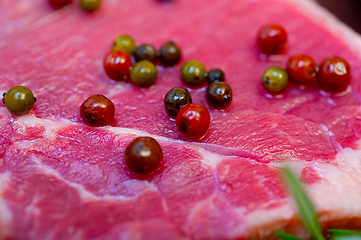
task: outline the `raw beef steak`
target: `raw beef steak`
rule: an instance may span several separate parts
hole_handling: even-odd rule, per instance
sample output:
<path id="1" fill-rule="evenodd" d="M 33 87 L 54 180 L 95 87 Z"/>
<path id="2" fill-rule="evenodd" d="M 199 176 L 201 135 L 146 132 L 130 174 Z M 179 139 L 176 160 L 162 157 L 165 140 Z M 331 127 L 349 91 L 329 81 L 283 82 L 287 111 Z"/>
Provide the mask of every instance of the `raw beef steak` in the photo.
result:
<path id="1" fill-rule="evenodd" d="M 339 227 L 361 229 L 361 172 L 361 107 L 361 38 L 310 0 L 212 0 L 178 0 L 171 2 L 147 0 L 104 0 L 100 10 L 91 14 L 82 12 L 76 3 L 56 12 L 45 0 L 1 0 L 0 8 L 0 93 L 16 85 L 22 85 L 31 88 L 38 100 L 30 113 L 20 117 L 12 116 L 0 102 L 0 239 L 33 240 L 46 240 L 183 239 L 274 239 L 274 230 L 283 230 L 305 238 L 309 237 L 299 221 L 279 176 L 279 169 L 287 164 L 297 173 L 314 202 L 324 229 Z M 160 67 L 156 84 L 149 88 L 140 89 L 129 83 L 112 81 L 106 76 L 102 64 L 103 57 L 108 52 L 115 37 L 121 34 L 130 34 L 139 43 L 150 43 L 159 48 L 163 43 L 172 40 L 181 46 L 183 53 L 182 62 L 192 59 L 201 60 L 209 70 L 216 67 L 225 70 L 227 83 L 232 87 L 234 98 L 230 107 L 222 110 L 215 110 L 206 103 L 205 87 L 189 89 L 194 103 L 206 106 L 210 111 L 212 119 L 207 135 L 199 141 L 189 141 L 180 134 L 164 110 L 163 99 L 168 90 L 174 87 L 185 87 L 180 78 L 180 64 L 170 68 Z M 289 56 L 303 53 L 311 55 L 317 62 L 334 55 L 345 58 L 352 67 L 351 87 L 346 94 L 331 95 L 316 89 L 289 88 L 284 95 L 276 97 L 267 95 L 260 81 L 263 70 L 272 65 L 284 67 Z M 124 149 L 136 136 L 152 136 L 160 143 L 164 154 L 162 165 L 154 174 L 144 179 L 135 178 L 126 167 L 123 156 Z M 114 102 L 116 109 L 115 123 L 110 127 L 90 128 L 82 122 L 79 113 L 80 104 L 91 94 L 103 94 Z M 257 50 L 255 37 L 260 26 L 273 21 L 284 26 L 289 35 L 289 42 L 284 55 L 266 57 Z"/>

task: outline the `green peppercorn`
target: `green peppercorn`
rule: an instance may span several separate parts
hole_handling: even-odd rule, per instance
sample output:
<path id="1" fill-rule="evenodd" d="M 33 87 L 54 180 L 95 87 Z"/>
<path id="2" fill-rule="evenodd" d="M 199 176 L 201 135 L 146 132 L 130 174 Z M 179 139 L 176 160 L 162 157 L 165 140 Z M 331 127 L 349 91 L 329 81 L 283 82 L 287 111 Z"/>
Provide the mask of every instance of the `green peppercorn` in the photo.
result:
<path id="1" fill-rule="evenodd" d="M 178 87 L 171 89 L 166 95 L 164 100 L 164 104 L 167 112 L 170 116 L 175 118 L 177 115 L 180 109 L 186 105 L 192 103 L 192 99 L 190 94 L 187 89 Z"/>
<path id="2" fill-rule="evenodd" d="M 114 42 L 112 50 L 122 51 L 126 52 L 130 55 L 132 55 L 134 52 L 136 48 L 134 39 L 131 37 L 127 35 L 122 35 L 118 37 Z"/>
<path id="3" fill-rule="evenodd" d="M 12 114 L 17 115 L 23 115 L 29 112 L 33 106 L 36 101 L 36 99 L 33 94 L 28 88 L 21 86 L 18 86 L 11 88 L 8 92 L 3 94 L 3 101 L 6 107 Z"/>
<path id="4" fill-rule="evenodd" d="M 96 10 L 100 7 L 101 1 L 102 0 L 80 0 L 80 5 L 83 10 L 91 12 Z"/>
<path id="5" fill-rule="evenodd" d="M 147 44 L 143 44 L 137 48 L 133 54 L 135 61 L 138 62 L 143 60 L 147 60 L 153 63 L 155 63 L 157 58 L 157 52 L 155 48 L 151 45 Z"/>
<path id="6" fill-rule="evenodd" d="M 200 62 L 196 60 L 190 60 L 186 62 L 182 65 L 181 72 L 181 76 L 184 83 L 190 86 L 196 86 L 201 85 L 204 81 L 206 77 L 206 69 L 204 65 Z"/>
<path id="7" fill-rule="evenodd" d="M 172 66 L 178 63 L 181 57 L 181 52 L 178 46 L 173 42 L 168 42 L 162 46 L 159 52 L 159 58 L 163 66 Z"/>
<path id="8" fill-rule="evenodd" d="M 138 86 L 141 87 L 148 87 L 154 84 L 155 81 L 157 77 L 157 69 L 155 65 L 151 62 L 145 60 L 139 62 L 134 65 L 130 73 L 130 77 L 133 83 Z"/>
<path id="9" fill-rule="evenodd" d="M 288 75 L 286 71 L 279 67 L 270 67 L 263 73 L 262 80 L 263 85 L 265 89 L 273 93 L 281 92 L 287 86 L 288 82 Z"/>

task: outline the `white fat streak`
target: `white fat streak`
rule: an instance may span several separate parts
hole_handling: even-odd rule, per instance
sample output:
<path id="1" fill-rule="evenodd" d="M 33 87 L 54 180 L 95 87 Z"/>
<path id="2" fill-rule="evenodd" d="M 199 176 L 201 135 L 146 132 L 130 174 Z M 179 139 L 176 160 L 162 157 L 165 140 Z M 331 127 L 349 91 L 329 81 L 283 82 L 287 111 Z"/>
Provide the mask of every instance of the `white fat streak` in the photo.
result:
<path id="1" fill-rule="evenodd" d="M 212 169 L 215 169 L 220 162 L 226 158 L 227 157 L 218 154 L 212 153 L 204 149 L 200 148 L 199 147 L 199 152 L 202 156 L 204 161 L 212 167 Z"/>
<path id="2" fill-rule="evenodd" d="M 65 183 L 74 188 L 78 191 L 80 197 L 84 202 L 89 201 L 95 200 L 99 201 L 100 200 L 127 201 L 132 200 L 139 196 L 132 197 L 118 196 L 108 195 L 102 196 L 98 196 L 92 193 L 87 190 L 80 184 L 68 181 L 62 176 L 54 169 L 42 163 L 41 160 L 34 155 L 32 159 L 36 164 L 40 172 L 42 172 L 42 173 L 50 176 L 55 177 Z M 19 141 L 13 144 L 18 148 L 24 148 L 28 147 L 28 145 L 26 141 Z M 154 189 L 153 190 L 158 192 L 158 191 L 157 187 L 153 184 L 148 182 L 146 182 L 150 189 Z M 167 212 L 167 208 L 166 203 L 164 207 Z"/>
<path id="3" fill-rule="evenodd" d="M 107 94 L 106 92 L 105 96 L 110 99 L 113 97 L 121 95 L 122 93 L 123 92 L 131 88 L 131 85 L 129 83 L 121 82 L 117 82 L 113 87 L 109 88 Z"/>
<path id="4" fill-rule="evenodd" d="M 17 117 L 16 123 L 21 124 L 28 127 L 43 126 L 45 129 L 44 137 L 51 139 L 55 138 L 58 131 L 72 126 L 82 126 L 82 124 L 77 123 L 64 119 L 55 120 L 38 118 L 36 116 L 29 114 Z M 162 137 L 150 134 L 144 131 L 139 130 L 130 128 L 115 127 L 107 126 L 102 127 L 97 127 L 97 129 L 104 130 L 111 133 L 115 135 L 134 135 L 135 137 L 140 136 L 148 136 L 152 137 L 156 139 L 172 141 L 181 142 L 181 141 L 169 139 L 165 137 Z M 2 113 L 1 110 L 3 108 L 0 108 L 0 114 Z M 5 108 L 4 113 L 8 112 Z"/>
<path id="5" fill-rule="evenodd" d="M 320 183 L 310 184 L 303 184 L 304 187 L 314 205 L 317 212 L 320 213 L 320 221 L 330 221 L 352 217 L 361 217 L 361 206 L 359 203 L 359 199 L 361 195 L 361 188 L 359 187 L 361 184 L 360 172 L 361 168 L 361 150 L 354 150 L 349 148 L 345 148 L 336 154 L 336 164 L 315 162 L 293 162 L 293 161 L 278 163 L 271 163 L 271 166 L 282 168 L 288 167 L 295 173 L 297 177 L 300 177 L 302 171 L 306 166 L 313 167 L 322 179 Z M 288 210 L 282 214 L 271 216 L 272 221 L 276 222 L 284 220 L 284 216 L 288 216 L 289 220 L 295 214 L 293 210 Z M 253 217 L 251 214 L 249 221 L 252 225 L 259 221 L 257 212 Z M 295 210 L 295 203 L 291 200 L 291 205 Z M 267 210 L 267 215 L 269 214 L 269 210 Z"/>
<path id="6" fill-rule="evenodd" d="M 235 209 L 240 216 L 245 216 L 245 221 L 248 226 L 249 231 L 252 233 L 256 233 L 258 238 L 263 239 L 273 235 L 276 230 L 285 230 L 285 225 L 288 221 L 294 217 L 294 211 L 290 204 L 285 200 L 285 203 L 277 207 L 273 208 L 269 208 L 265 209 L 266 206 L 263 206 L 257 210 L 247 214 L 245 212 L 246 209 L 242 208 Z M 297 226 L 294 224 L 292 229 L 297 236 L 308 240 L 310 236 L 305 230 L 302 226 Z M 272 204 L 272 202 L 268 202 L 267 205 Z"/>
<path id="7" fill-rule="evenodd" d="M 38 118 L 33 115 L 29 114 L 25 114 L 27 115 L 19 116 L 16 120 L 16 122 L 25 126 L 31 127 L 42 126 L 45 128 L 45 132 L 43 133 L 43 137 L 52 140 L 56 138 L 56 133 L 60 130 L 64 128 L 66 128 L 74 124 L 69 121 L 56 121 L 45 119 Z"/>
<path id="8" fill-rule="evenodd" d="M 303 168 L 307 166 L 311 166 L 322 176 L 323 180 L 320 184 L 305 185 L 306 190 L 315 204 L 317 211 L 321 213 L 321 221 L 341 219 L 352 216 L 361 216 L 361 207 L 356 200 L 361 196 L 360 182 L 359 173 L 361 169 L 361 150 L 355 150 L 348 148 L 344 148 L 336 156 L 337 165 L 313 162 L 307 163 L 288 161 L 280 163 L 271 163 L 271 166 L 282 168 L 287 165 L 299 176 Z M 277 223 L 277 228 L 280 228 L 295 216 L 295 213 L 290 206 L 294 205 L 292 202 L 291 205 L 286 204 L 276 208 L 263 210 L 258 210 L 246 215 L 248 229 L 256 229 L 258 233 L 267 236 L 270 222 Z M 130 198 L 119 196 L 109 196 L 99 197 L 88 191 L 82 185 L 69 182 L 53 169 L 44 165 L 37 159 L 37 163 L 40 169 L 47 174 L 54 176 L 77 189 L 81 197 L 84 201 L 91 200 L 104 200 L 108 199 L 115 200 L 130 200 Z M 30 115 L 22 116 L 17 120 L 25 125 L 32 126 L 39 124 L 46 127 L 46 137 L 53 137 L 60 128 L 75 124 L 69 121 L 61 122 L 43 119 L 39 119 Z M 155 136 L 145 132 L 128 128 L 110 127 L 101 128 L 120 136 L 125 135 L 150 136 L 160 140 L 164 140 L 182 143 L 182 141 L 169 139 L 164 137 Z M 197 147 L 204 160 L 207 163 L 214 169 L 225 157 Z M 239 209 L 236 211 L 241 217 L 245 215 L 245 209 Z M 242 232 L 244 230 L 236 228 L 234 234 Z M 258 230 L 267 225 L 269 226 L 260 232 Z M 301 230 L 299 232 L 300 236 L 305 233 Z M 267 215 L 267 218 L 261 217 Z M 188 147 L 196 147 L 190 145 Z"/>
<path id="9" fill-rule="evenodd" d="M 33 155 L 32 159 L 37 165 L 38 168 L 41 173 L 42 171 L 42 173 L 50 176 L 55 177 L 65 183 L 74 188 L 78 191 L 80 197 L 84 202 L 88 201 L 97 200 L 120 200 L 125 201 L 133 199 L 133 198 L 126 197 L 122 196 L 103 196 L 101 197 L 94 194 L 85 189 L 81 184 L 74 183 L 69 181 L 64 178 L 56 171 L 54 169 L 47 166 L 42 163 L 40 159 Z"/>
<path id="10" fill-rule="evenodd" d="M 302 170 L 306 167 L 312 167 L 322 178 L 321 182 L 309 185 L 305 184 L 303 185 L 320 216 L 319 220 L 322 222 L 329 221 L 336 221 L 340 219 L 356 217 L 361 217 L 361 206 L 358 201 L 361 195 L 361 180 L 360 176 L 361 166 L 361 150 L 354 150 L 350 148 L 345 148 L 336 154 L 336 164 L 315 162 L 300 162 L 290 161 L 271 163 L 270 166 L 281 168 L 289 167 L 299 178 Z M 270 236 L 277 230 L 283 230 L 286 224 L 293 219 L 297 218 L 296 205 L 292 199 L 277 207 L 264 209 L 265 206 L 259 206 L 258 210 L 247 213 L 245 208 L 236 208 L 235 210 L 240 217 L 245 217 L 247 228 L 251 233 L 256 233 L 259 238 Z M 305 229 L 300 225 L 294 225 L 293 231 L 300 237 L 307 239 L 310 237 Z M 272 203 L 270 201 L 267 205 Z"/>
<path id="11" fill-rule="evenodd" d="M 224 158 L 224 156 L 212 153 L 200 147 L 192 145 L 191 143 L 160 136 L 147 133 L 147 132 L 135 129 L 129 128 L 116 127 L 108 126 L 97 128 L 108 132 L 115 135 L 115 138 L 123 137 L 125 135 L 137 137 L 142 136 L 148 136 L 160 141 L 166 141 L 170 142 L 179 143 L 185 145 L 189 148 L 198 149 L 200 153 L 204 158 L 207 163 L 214 168 L 215 168 L 220 161 Z M 32 127 L 38 126 L 42 126 L 45 128 L 45 132 L 43 133 L 43 137 L 50 140 L 56 138 L 57 132 L 61 130 L 73 126 L 80 125 L 82 124 L 72 122 L 66 119 L 62 119 L 58 121 L 47 119 L 42 119 L 30 114 L 26 114 L 17 118 L 16 123 L 24 126 L 23 132 L 25 130 L 25 126 Z"/>
<path id="12" fill-rule="evenodd" d="M 122 137 L 125 135 L 134 136 L 134 138 L 142 136 L 142 137 L 146 136 L 151 137 L 157 140 L 178 143 L 184 145 L 188 148 L 198 149 L 199 153 L 203 156 L 205 161 L 214 169 L 223 158 L 228 157 L 225 155 L 220 155 L 209 151 L 202 148 L 202 145 L 208 145 L 210 144 L 198 143 L 195 146 L 194 143 L 173 139 L 166 137 L 155 135 L 149 133 L 141 130 L 130 128 L 106 126 L 103 127 L 98 127 L 97 129 L 103 130 L 115 135 L 115 138 Z M 15 123 L 19 124 L 24 126 L 23 131 L 25 131 L 25 126 L 31 127 L 40 126 L 45 128 L 43 135 L 44 138 L 51 140 L 55 139 L 58 132 L 63 129 L 74 126 L 82 126 L 82 124 L 76 123 L 66 119 L 55 120 L 38 118 L 32 114 L 28 114 L 17 117 Z M 0 114 L 10 116 L 11 114 L 4 108 L 0 108 Z"/>
<path id="13" fill-rule="evenodd" d="M 59 19 L 65 15 L 67 15 L 71 13 L 71 9 L 73 8 L 72 4 L 69 5 L 64 7 L 45 16 L 34 22 L 28 26 L 25 29 L 30 32 L 45 26 Z"/>
<path id="14" fill-rule="evenodd" d="M 81 126 L 81 124 L 72 122 L 66 119 L 62 119 L 58 121 L 47 119 L 37 118 L 36 116 L 29 114 L 17 117 L 16 123 L 29 127 L 42 126 L 45 128 L 45 133 L 44 131 L 43 137 L 50 140 L 55 139 L 57 132 L 65 128 L 78 125 Z M 116 135 L 134 135 L 135 137 L 140 136 L 148 136 L 152 137 L 156 139 L 167 140 L 173 140 L 167 138 L 154 135 L 148 133 L 143 131 L 130 128 L 113 127 L 109 126 L 99 127 L 96 129 L 101 129 L 107 131 Z M 11 115 L 5 108 L 4 113 L 8 112 L 8 115 Z M 0 107 L 0 114 L 2 114 L 1 109 Z"/>
<path id="15" fill-rule="evenodd" d="M 76 188 L 79 193 L 80 197 L 83 199 L 88 199 L 90 198 L 95 199 L 98 197 L 93 194 L 86 190 L 85 190 L 83 186 L 79 184 L 72 183 L 62 177 L 58 172 L 51 168 L 43 164 L 40 159 L 35 156 L 33 156 L 32 159 L 36 164 L 39 170 L 44 174 L 55 177 L 63 182 L 64 182 L 73 187 L 74 188 Z"/>
<path id="16" fill-rule="evenodd" d="M 336 157 L 337 164 L 343 169 L 346 171 L 355 172 L 361 173 L 361 148 L 357 150 L 354 150 L 350 148 L 345 148 L 337 154 Z"/>
<path id="17" fill-rule="evenodd" d="M 306 186 L 306 190 L 311 196 L 311 200 L 318 199 L 315 202 L 316 208 L 319 212 L 328 211 L 335 211 L 329 215 L 321 215 L 321 221 L 339 219 L 349 215 L 347 214 L 336 216 L 334 212 L 341 211 L 350 213 L 354 211 L 355 206 L 347 211 L 344 210 L 349 197 L 355 200 L 353 205 L 358 205 L 357 198 L 357 193 L 352 193 L 354 196 L 344 196 L 342 200 L 331 197 L 340 195 L 343 191 L 345 185 L 341 183 L 339 187 L 332 194 L 329 190 L 348 173 L 340 171 L 339 167 L 335 165 L 311 162 L 312 163 L 291 162 L 272 163 L 271 166 L 282 168 L 289 167 L 299 176 L 303 168 L 307 166 L 312 166 L 325 180 L 321 183 Z M 296 213 L 294 210 L 296 205 L 293 201 L 284 200 L 278 207 L 266 208 L 273 203 L 281 203 L 277 200 L 273 202 L 268 202 L 259 206 L 257 210 L 248 213 L 248 208 L 242 207 L 234 208 L 235 213 L 246 223 L 236 227 L 227 235 L 231 237 L 243 236 L 245 233 L 245 224 L 248 232 L 252 234 L 257 234 L 253 237 L 262 239 L 273 235 L 274 231 L 284 229 L 285 225 L 295 217 Z M 200 151 L 206 160 L 212 159 L 208 162 L 213 168 L 226 157 L 208 152 L 201 149 Z M 205 204 L 212 204 L 212 200 L 216 193 L 196 204 L 189 216 L 188 221 L 196 214 L 197 210 Z M 293 229 L 294 233 L 303 238 L 308 239 L 310 236 L 301 225 L 294 225 Z M 361 207 L 359 207 L 358 212 L 355 216 L 360 216 L 361 212 Z M 333 180 L 331 184 L 328 179 L 332 179 L 335 175 L 338 178 Z M 338 205 L 338 210 L 334 210 Z"/>
<path id="18" fill-rule="evenodd" d="M 208 197 L 200 201 L 198 201 L 192 209 L 187 218 L 187 223 L 190 223 L 192 218 L 193 219 L 197 218 L 197 214 L 199 210 L 201 210 L 204 206 L 212 208 L 212 207 L 217 208 L 214 205 L 213 201 L 215 197 L 219 194 L 215 192 Z M 240 221 L 240 224 L 231 231 L 227 232 L 227 237 L 230 239 L 237 239 L 243 236 L 247 236 L 247 230 L 244 223 Z M 245 208 L 237 208 L 235 212 L 239 217 L 240 219 L 244 219 L 244 214 L 246 210 Z M 185 232 L 189 232 L 191 227 L 192 226 L 186 225 L 184 228 Z"/>
<path id="19" fill-rule="evenodd" d="M 3 197 L 0 197 L 0 233 L 5 236 L 9 233 L 10 227 L 9 227 L 12 221 L 13 217 L 12 213 L 6 202 L 5 202 Z M 6 190 L 8 183 L 10 180 L 11 173 L 10 172 L 0 173 L 0 196 L 2 196 L 3 192 Z"/>
<path id="20" fill-rule="evenodd" d="M 158 139 L 166 139 L 163 137 L 161 137 L 147 133 L 147 132 L 135 129 L 130 128 L 114 127 L 107 126 L 105 127 L 100 128 L 108 131 L 116 135 L 126 135 L 143 136 L 147 136 L 152 137 Z"/>

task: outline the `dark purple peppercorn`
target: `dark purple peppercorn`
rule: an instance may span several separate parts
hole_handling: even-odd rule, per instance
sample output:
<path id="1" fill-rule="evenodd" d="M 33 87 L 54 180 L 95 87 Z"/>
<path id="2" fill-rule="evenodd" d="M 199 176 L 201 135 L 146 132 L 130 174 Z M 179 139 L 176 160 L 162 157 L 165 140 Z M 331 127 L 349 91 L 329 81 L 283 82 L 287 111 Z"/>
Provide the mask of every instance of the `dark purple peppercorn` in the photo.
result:
<path id="1" fill-rule="evenodd" d="M 207 80 L 208 84 L 210 84 L 217 81 L 222 82 L 226 81 L 225 80 L 225 76 L 224 72 L 220 69 L 214 69 L 210 70 L 207 74 Z"/>
<path id="2" fill-rule="evenodd" d="M 207 91 L 207 99 L 208 101 L 213 107 L 220 108 L 226 107 L 231 101 L 232 99 L 232 91 L 231 87 L 227 84 L 223 82 L 213 82 L 208 86 Z"/>
<path id="3" fill-rule="evenodd" d="M 172 66 L 178 63 L 181 57 L 181 52 L 178 46 L 173 42 L 168 42 L 162 46 L 158 54 L 159 56 L 160 62 L 161 60 L 162 65 L 167 66 Z"/>
<path id="4" fill-rule="evenodd" d="M 147 44 L 144 44 L 136 48 L 135 52 L 133 54 L 135 61 L 138 62 L 143 60 L 147 60 L 153 63 L 155 63 L 157 59 L 157 52 L 155 48 L 151 45 Z"/>
<path id="5" fill-rule="evenodd" d="M 157 169 L 160 165 L 163 155 L 162 150 L 160 146 L 156 140 L 150 137 L 140 137 L 135 139 L 127 146 L 125 150 L 124 155 L 128 168 L 132 171 L 139 174 L 148 174 L 152 172 Z"/>

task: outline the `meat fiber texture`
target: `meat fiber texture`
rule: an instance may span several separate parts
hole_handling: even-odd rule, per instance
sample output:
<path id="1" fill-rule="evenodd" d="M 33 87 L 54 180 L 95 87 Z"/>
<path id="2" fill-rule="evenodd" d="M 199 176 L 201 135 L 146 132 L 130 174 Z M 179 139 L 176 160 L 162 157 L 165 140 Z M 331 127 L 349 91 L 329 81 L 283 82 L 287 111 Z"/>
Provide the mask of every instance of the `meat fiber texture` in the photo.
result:
<path id="1" fill-rule="evenodd" d="M 31 88 L 38 100 L 31 112 L 23 116 L 12 116 L 0 102 L 0 239 L 32 240 L 197 239 L 274 239 L 274 230 L 283 230 L 304 238 L 309 236 L 300 221 L 279 173 L 284 166 L 292 168 L 303 183 L 315 206 L 324 229 L 341 227 L 361 230 L 361 164 L 360 137 L 361 129 L 360 86 L 361 38 L 312 1 L 280 0 L 178 0 L 170 2 L 147 0 L 104 0 L 101 9 L 94 13 L 82 12 L 77 3 L 56 11 L 44 0 L 1 0 L 0 8 L 0 91 L 4 92 L 17 84 Z M 206 106 L 210 111 L 212 120 L 207 135 L 199 141 L 189 141 L 178 132 L 174 122 L 166 114 L 163 104 L 164 95 L 173 87 L 185 87 L 180 78 L 180 64 L 191 59 L 201 60 L 208 69 L 221 67 L 226 75 L 226 82 L 233 88 L 234 98 L 230 107 L 218 111 L 208 105 L 205 95 L 206 86 L 189 89 L 194 103 Z M 346 93 L 333 95 L 314 89 L 291 87 L 282 95 L 274 97 L 267 95 L 260 81 L 263 70 L 272 65 L 284 67 L 288 58 L 295 54 L 310 54 L 317 62 L 334 55 L 346 58 L 352 69 L 351 86 Z M 102 62 L 114 39 L 121 34 L 132 35 L 138 44 L 149 43 L 158 47 L 170 40 L 176 42 L 183 51 L 181 63 L 171 68 L 158 67 L 159 73 L 156 84 L 143 90 L 129 83 L 110 80 L 104 72 Z M 151 136 L 160 143 L 164 154 L 162 166 L 152 175 L 141 180 L 130 173 L 123 156 L 124 148 L 137 136 Z M 86 98 L 94 94 L 103 94 L 114 102 L 116 109 L 115 120 L 112 126 L 97 128 L 87 127 L 80 118 L 79 107 Z M 260 53 L 256 45 L 256 35 L 260 26 L 269 22 L 281 24 L 287 30 L 289 39 L 286 51 L 282 55 L 267 57 Z"/>

